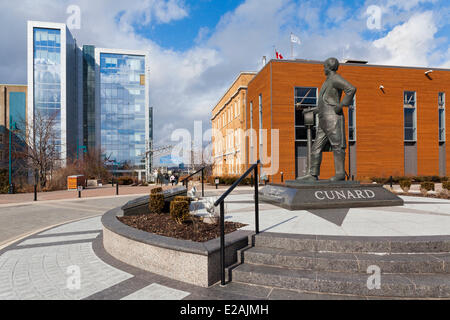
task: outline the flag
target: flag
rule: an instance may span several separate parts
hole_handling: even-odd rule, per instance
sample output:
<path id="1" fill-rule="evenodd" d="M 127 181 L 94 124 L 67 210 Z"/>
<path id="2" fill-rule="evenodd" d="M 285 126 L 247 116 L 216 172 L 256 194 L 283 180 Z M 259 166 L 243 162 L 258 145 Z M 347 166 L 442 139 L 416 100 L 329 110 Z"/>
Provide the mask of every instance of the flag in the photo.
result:
<path id="1" fill-rule="evenodd" d="M 276 59 L 284 59 L 282 55 L 277 51 L 276 52 Z"/>
<path id="2" fill-rule="evenodd" d="M 295 35 L 291 33 L 291 41 L 292 43 L 296 43 L 300 45 L 301 45 L 301 40 Z"/>

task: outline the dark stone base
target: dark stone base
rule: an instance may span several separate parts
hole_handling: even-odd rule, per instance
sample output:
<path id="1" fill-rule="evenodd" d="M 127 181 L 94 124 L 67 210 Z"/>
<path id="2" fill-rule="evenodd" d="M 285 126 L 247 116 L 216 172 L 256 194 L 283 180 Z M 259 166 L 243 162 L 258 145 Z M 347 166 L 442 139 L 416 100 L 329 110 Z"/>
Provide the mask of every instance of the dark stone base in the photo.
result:
<path id="1" fill-rule="evenodd" d="M 402 206 L 405 202 L 396 195 L 392 193 L 379 184 L 361 184 L 358 182 L 351 181 L 335 182 L 322 181 L 307 183 L 301 183 L 294 181 L 289 181 L 284 185 L 270 184 L 261 189 L 259 197 L 262 202 L 270 203 L 289 210 L 327 209 L 336 208 L 374 207 L 395 206 Z"/>
<path id="2" fill-rule="evenodd" d="M 124 213 L 124 216 L 129 216 L 146 214 L 150 213 L 149 206 L 149 196 L 144 196 L 130 201 L 123 206 L 122 209 Z M 174 200 L 175 196 L 187 196 L 187 188 L 179 186 L 181 187 L 177 187 L 165 190 L 163 192 L 165 203 L 165 207 L 162 212 L 168 213 L 170 206 L 170 201 Z"/>

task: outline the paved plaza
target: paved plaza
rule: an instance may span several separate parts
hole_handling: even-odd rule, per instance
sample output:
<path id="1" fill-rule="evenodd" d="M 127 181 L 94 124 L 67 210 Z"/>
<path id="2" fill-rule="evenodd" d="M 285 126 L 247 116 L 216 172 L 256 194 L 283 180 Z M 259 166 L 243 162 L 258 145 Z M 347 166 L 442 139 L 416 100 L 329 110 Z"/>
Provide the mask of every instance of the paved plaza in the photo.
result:
<path id="1" fill-rule="evenodd" d="M 12 299 L 25 300 L 47 299 L 64 300 L 82 299 L 93 300 L 174 300 L 189 299 L 202 300 L 227 299 L 231 300 L 250 299 L 340 299 L 365 297 L 332 296 L 307 293 L 235 283 L 231 283 L 224 287 L 217 285 L 210 288 L 201 288 L 137 269 L 114 259 L 103 249 L 101 215 L 109 209 L 120 206 L 138 195 L 90 199 L 49 201 L 32 204 L 0 205 L 1 241 L 3 245 L 0 249 L 0 300 Z M 448 235 L 450 220 L 450 201 L 419 197 L 402 197 L 405 201 L 404 207 L 392 207 L 295 211 L 289 211 L 267 204 L 260 204 L 260 229 L 264 232 L 327 235 L 358 236 L 415 236 Z M 226 204 L 226 220 L 246 223 L 244 230 L 254 230 L 254 208 L 253 195 L 248 187 L 230 196 Z"/>

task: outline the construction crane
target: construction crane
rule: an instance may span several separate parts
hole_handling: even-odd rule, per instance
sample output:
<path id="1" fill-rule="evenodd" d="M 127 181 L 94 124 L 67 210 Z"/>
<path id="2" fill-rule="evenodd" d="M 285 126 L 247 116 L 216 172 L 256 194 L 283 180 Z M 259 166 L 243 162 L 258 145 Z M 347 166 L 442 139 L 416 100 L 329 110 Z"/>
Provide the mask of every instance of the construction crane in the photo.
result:
<path id="1" fill-rule="evenodd" d="M 153 164 L 153 157 L 163 154 L 169 153 L 173 151 L 174 146 L 170 145 L 168 145 L 156 147 L 153 146 L 153 142 L 150 142 L 148 148 L 148 149 L 145 153 L 146 160 L 147 160 L 149 164 L 146 168 L 147 169 L 146 174 L 146 178 L 148 182 L 150 180 Z"/>

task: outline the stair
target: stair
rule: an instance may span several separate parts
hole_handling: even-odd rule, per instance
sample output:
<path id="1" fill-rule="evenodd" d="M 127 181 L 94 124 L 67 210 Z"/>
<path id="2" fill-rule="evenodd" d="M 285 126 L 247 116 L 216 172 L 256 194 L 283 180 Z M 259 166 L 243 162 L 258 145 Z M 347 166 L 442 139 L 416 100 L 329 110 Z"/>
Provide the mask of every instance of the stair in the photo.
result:
<path id="1" fill-rule="evenodd" d="M 342 295 L 369 298 L 417 298 L 450 299 L 450 237 L 384 238 L 346 237 L 334 237 L 265 233 L 255 235 L 253 245 L 238 251 L 238 265 L 230 268 L 230 275 L 233 283 L 239 283 L 314 294 L 324 294 L 338 297 Z M 377 266 L 381 272 L 379 289 L 372 286 L 373 271 L 367 269 L 372 266 Z"/>

